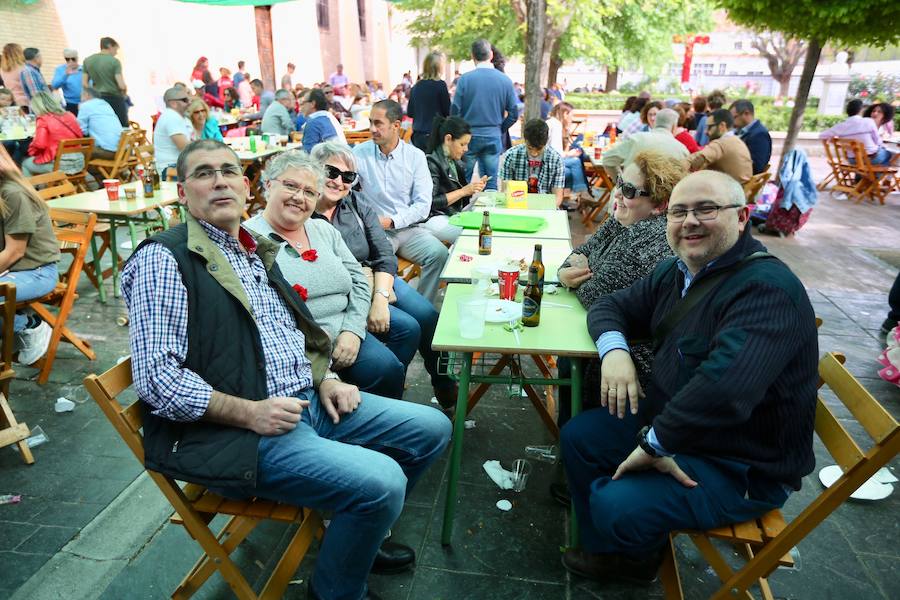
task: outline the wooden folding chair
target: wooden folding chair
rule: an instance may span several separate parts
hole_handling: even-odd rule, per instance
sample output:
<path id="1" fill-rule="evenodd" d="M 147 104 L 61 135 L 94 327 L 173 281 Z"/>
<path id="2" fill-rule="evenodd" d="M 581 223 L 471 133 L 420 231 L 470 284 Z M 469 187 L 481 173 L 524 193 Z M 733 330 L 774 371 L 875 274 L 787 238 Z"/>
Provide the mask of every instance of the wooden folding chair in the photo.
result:
<path id="1" fill-rule="evenodd" d="M 371 132 L 368 130 L 362 131 L 346 132 L 345 135 L 348 145 L 352 146 L 372 139 Z"/>
<path id="2" fill-rule="evenodd" d="M 403 129 L 401 136 L 404 142 L 410 143 L 411 141 L 412 136 L 413 132 L 412 127 L 411 127 Z"/>
<path id="3" fill-rule="evenodd" d="M 138 163 L 138 159 L 135 150 L 138 145 L 141 134 L 130 129 L 124 129 L 121 134 L 118 147 L 113 159 L 92 158 L 88 166 L 90 170 L 95 170 L 101 175 L 100 179 L 117 178 L 125 182 L 131 181 L 135 178 L 134 170 Z"/>
<path id="4" fill-rule="evenodd" d="M 893 165 L 881 166 L 872 165 L 870 158 L 866 153 L 862 142 L 854 139 L 833 138 L 833 142 L 837 161 L 837 183 L 831 190 L 832 194 L 836 192 L 844 192 L 857 203 L 867 199 L 885 204 L 886 196 L 891 193 L 895 185 L 898 167 Z"/>
<path id="5" fill-rule="evenodd" d="M 137 133 L 135 140 L 137 144 L 142 145 L 152 145 L 152 144 L 147 135 L 147 131 L 142 128 L 140 124 L 134 121 L 129 121 L 129 126 L 132 132 Z"/>
<path id="6" fill-rule="evenodd" d="M 190 536 L 198 542 L 204 553 L 171 596 L 177 599 L 190 598 L 214 572 L 218 571 L 238 599 L 280 599 L 305 555 L 314 536 L 321 537 L 323 529 L 320 516 L 314 510 L 257 499 L 239 501 L 225 499 L 196 484 L 187 484 L 182 488 L 173 478 L 148 469 L 148 474 L 176 511 L 170 521 L 184 527 Z M 122 406 L 116 398 L 133 383 L 130 357 L 100 376 L 92 374 L 84 379 L 84 385 L 141 464 L 145 463 L 141 430 L 142 422 L 139 400 L 126 407 Z M 267 519 L 300 525 L 260 594 L 255 593 L 230 556 L 256 526 Z M 219 514 L 231 516 L 217 535 L 210 529 L 209 523 Z"/>
<path id="7" fill-rule="evenodd" d="M 81 154 L 83 157 L 83 167 L 80 172 L 66 174 L 67 179 L 74 184 L 78 190 L 83 192 L 88 190 L 86 179 L 88 172 L 88 167 L 94 148 L 95 142 L 93 138 L 89 137 L 60 140 L 56 155 L 54 160 L 53 171 L 60 171 L 60 165 L 61 157 L 65 154 Z"/>
<path id="8" fill-rule="evenodd" d="M 421 266 L 403 258 L 398 257 L 398 275 L 403 278 L 404 281 L 409 282 L 413 279 L 421 274 Z"/>
<path id="9" fill-rule="evenodd" d="M 10 383 L 14 376 L 14 372 L 12 368 L 12 359 L 14 335 L 13 327 L 15 314 L 16 294 L 15 286 L 10 283 L 0 283 L 0 296 L 4 297 L 1 307 L 3 321 L 2 332 L 2 346 L 0 346 L 0 361 L 2 365 L 0 372 L 0 448 L 16 444 L 25 463 L 30 465 L 34 463 L 34 458 L 26 441 L 30 434 L 30 430 L 26 424 L 17 421 L 8 403 Z"/>
<path id="10" fill-rule="evenodd" d="M 754 203 L 756 197 L 770 178 L 771 174 L 767 171 L 754 175 L 742 186 L 744 191 L 747 204 L 751 204 Z"/>
<path id="11" fill-rule="evenodd" d="M 830 487 L 826 489 L 795 518 L 787 525 L 781 510 L 774 510 L 755 520 L 702 532 L 695 531 L 675 532 L 671 534 L 661 572 L 662 581 L 667 599 L 684 599 L 675 557 L 673 539 L 680 533 L 688 534 L 723 583 L 712 599 L 717 600 L 728 598 L 754 599 L 748 588 L 757 584 L 764 599 L 774 600 L 767 578 L 779 566 L 792 566 L 791 549 L 799 543 L 854 492 L 900 451 L 900 429 L 897 422 L 851 374 L 844 366 L 844 356 L 828 352 L 819 362 L 820 387 L 826 384 L 872 439 L 873 445 L 865 452 L 842 425 L 843 415 L 837 416 L 819 395 L 814 427 L 820 439 L 843 471 L 843 475 Z M 748 560 L 740 570 L 734 571 L 712 543 L 712 539 L 723 540 L 737 547 Z"/>
<path id="12" fill-rule="evenodd" d="M 85 257 L 92 237 L 97 218 L 96 214 L 50 208 L 50 217 L 54 224 L 54 232 L 60 243 L 60 251 L 73 255 L 72 261 L 67 271 L 60 274 L 60 280 L 52 292 L 39 298 L 19 303 L 21 307 L 29 307 L 51 326 L 53 330 L 47 352 L 41 360 L 37 383 L 42 384 L 47 383 L 61 339 L 71 343 L 89 359 L 94 360 L 96 356 L 90 344 L 80 338 L 65 325 L 77 297 L 77 286 L 84 264 Z M 56 308 L 56 313 L 52 312 L 50 308 Z"/>
<path id="13" fill-rule="evenodd" d="M 582 223 L 585 227 L 593 228 L 595 224 L 594 219 L 600 215 L 600 219 L 596 224 L 597 227 L 602 224 L 609 215 L 607 206 L 612 197 L 612 193 L 615 185 L 604 168 L 600 167 L 595 167 L 589 163 L 585 163 L 586 173 L 590 173 L 589 180 L 592 188 L 596 188 L 600 193 L 599 197 L 592 201 L 587 201 L 583 200 L 579 202 L 579 208 L 582 213 Z"/>
<path id="14" fill-rule="evenodd" d="M 53 199 L 76 194 L 78 191 L 68 178 L 66 174 L 61 171 L 51 171 L 53 172 L 36 175 L 28 178 L 29 182 L 34 186 L 38 195 L 45 201 Z"/>
<path id="15" fill-rule="evenodd" d="M 839 162 L 838 162 L 833 149 L 833 138 L 822 140 L 826 161 L 832 171 L 816 186 L 818 191 L 825 191 L 830 184 L 836 182 L 838 179 L 838 170 Z"/>

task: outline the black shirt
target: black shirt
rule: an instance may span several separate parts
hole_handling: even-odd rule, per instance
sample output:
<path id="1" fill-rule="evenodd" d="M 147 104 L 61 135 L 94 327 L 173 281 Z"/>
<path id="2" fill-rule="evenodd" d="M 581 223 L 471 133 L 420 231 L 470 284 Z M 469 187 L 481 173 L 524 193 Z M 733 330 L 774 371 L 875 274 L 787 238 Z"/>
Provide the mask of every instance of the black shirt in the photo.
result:
<path id="1" fill-rule="evenodd" d="M 450 98 L 446 83 L 442 80 L 427 80 L 423 79 L 416 83 L 411 90 L 407 108 L 407 116 L 413 119 L 413 131 L 425 133 L 430 133 L 432 128 L 433 120 L 436 115 L 448 116 L 450 112 Z"/>

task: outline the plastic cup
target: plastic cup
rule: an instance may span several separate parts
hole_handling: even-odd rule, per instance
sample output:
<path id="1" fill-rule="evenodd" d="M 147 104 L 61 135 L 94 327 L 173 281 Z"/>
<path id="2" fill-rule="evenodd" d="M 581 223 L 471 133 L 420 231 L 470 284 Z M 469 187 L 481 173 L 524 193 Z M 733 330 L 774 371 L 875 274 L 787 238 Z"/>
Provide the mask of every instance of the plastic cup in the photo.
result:
<path id="1" fill-rule="evenodd" d="M 498 274 L 499 295 L 501 300 L 515 300 L 519 277 L 519 269 L 515 266 L 504 266 L 499 269 Z"/>
<path id="2" fill-rule="evenodd" d="M 512 486 L 513 491 L 518 492 L 524 491 L 531 471 L 531 464 L 526 460 L 522 459 L 518 459 L 513 462 L 512 477 Z"/>
<path id="3" fill-rule="evenodd" d="M 595 146 L 594 149 L 594 159 L 596 160 L 600 160 L 601 158 L 603 148 L 599 146 Z"/>
<path id="4" fill-rule="evenodd" d="M 467 296 L 458 299 L 457 303 L 458 311 L 458 317 L 460 336 L 465 339 L 478 339 L 484 334 L 485 316 L 487 301 L 485 297 Z"/>
<path id="5" fill-rule="evenodd" d="M 136 195 L 137 195 L 136 189 L 132 188 L 125 188 L 124 191 L 125 199 L 128 201 L 133 201 L 136 199 Z"/>
<path id="6" fill-rule="evenodd" d="M 108 199 L 110 201 L 119 201 L 119 191 L 120 183 L 119 179 L 104 179 L 102 182 L 107 193 Z"/>
<path id="7" fill-rule="evenodd" d="M 480 266 L 482 267 L 477 267 L 472 270 L 472 274 L 473 296 L 484 296 L 488 295 L 493 272 L 490 267 Z"/>

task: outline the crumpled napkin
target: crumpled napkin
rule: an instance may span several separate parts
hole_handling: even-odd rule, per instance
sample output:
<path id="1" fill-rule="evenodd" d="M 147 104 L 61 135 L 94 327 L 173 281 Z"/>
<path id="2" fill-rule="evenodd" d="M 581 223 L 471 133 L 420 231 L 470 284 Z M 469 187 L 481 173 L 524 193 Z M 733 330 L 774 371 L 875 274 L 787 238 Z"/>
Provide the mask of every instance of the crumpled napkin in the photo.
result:
<path id="1" fill-rule="evenodd" d="M 484 461 L 483 469 L 496 485 L 501 489 L 508 490 L 513 488 L 513 472 L 504 469 L 497 460 Z"/>

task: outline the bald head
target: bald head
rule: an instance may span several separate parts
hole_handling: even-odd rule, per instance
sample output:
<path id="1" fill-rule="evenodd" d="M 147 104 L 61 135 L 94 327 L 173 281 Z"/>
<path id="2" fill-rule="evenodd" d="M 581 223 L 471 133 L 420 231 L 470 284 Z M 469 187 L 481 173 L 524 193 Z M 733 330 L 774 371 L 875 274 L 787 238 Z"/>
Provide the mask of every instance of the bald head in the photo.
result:
<path id="1" fill-rule="evenodd" d="M 710 170 L 703 170 L 692 173 L 677 184 L 671 193 L 673 202 L 677 197 L 686 197 L 690 203 L 702 199 L 715 199 L 717 204 L 738 204 L 742 206 L 746 204 L 746 198 L 742 187 L 734 178 L 722 172 Z"/>

